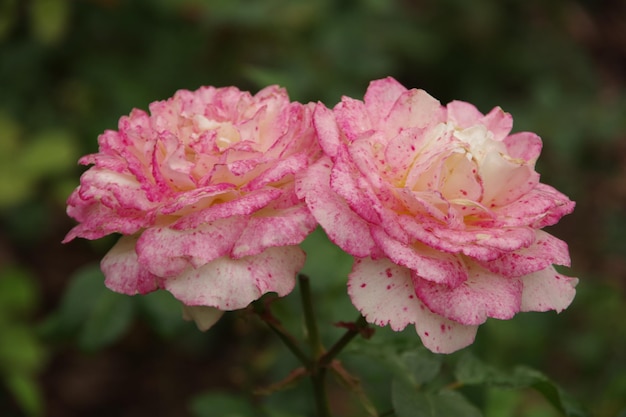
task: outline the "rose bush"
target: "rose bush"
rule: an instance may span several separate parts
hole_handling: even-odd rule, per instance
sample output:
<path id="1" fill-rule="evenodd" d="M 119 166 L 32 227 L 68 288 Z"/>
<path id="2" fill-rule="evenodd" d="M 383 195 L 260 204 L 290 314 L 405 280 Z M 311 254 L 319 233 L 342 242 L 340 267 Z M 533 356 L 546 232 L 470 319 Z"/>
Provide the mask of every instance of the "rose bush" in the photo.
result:
<path id="1" fill-rule="evenodd" d="M 488 318 L 510 319 L 519 311 L 563 310 L 574 298 L 577 279 L 564 276 L 555 271 L 553 264 L 570 265 L 566 243 L 539 229 L 553 224 L 574 209 L 574 203 L 550 186 L 541 183 L 534 167 L 542 146 L 539 136 L 526 132 L 511 134 L 512 117 L 497 107 L 484 116 L 471 104 L 454 100 L 445 107 L 422 90 L 408 90 L 392 78 L 371 82 L 363 101 L 345 97 L 332 111 L 319 103 L 315 109 L 314 124 L 325 156 L 309 167 L 307 174 L 298 180 L 297 190 L 331 240 L 356 258 L 349 277 L 348 290 L 353 303 L 369 322 L 399 330 L 413 323 L 424 345 L 434 352 L 449 353 L 472 343 L 478 326 Z"/>
<path id="2" fill-rule="evenodd" d="M 242 309 L 268 291 L 284 296 L 293 289 L 296 274 L 303 265 L 305 255 L 298 245 L 317 224 L 304 203 L 295 194 L 295 177 L 319 156 L 320 151 L 311 122 L 312 106 L 291 102 L 283 89 L 271 85 L 253 96 L 233 87 L 223 88 L 203 87 L 194 92 L 182 90 L 166 101 L 153 102 L 150 106 L 150 114 L 136 109 L 119 121 L 118 131 L 105 131 L 99 138 L 99 152 L 82 158 L 79 163 L 92 166 L 82 175 L 80 184 L 68 199 L 68 214 L 80 223 L 67 234 L 64 243 L 78 237 L 96 239 L 115 232 L 123 235 L 102 261 L 101 266 L 109 289 L 126 294 L 143 294 L 162 288 L 170 292 L 185 305 L 185 314 L 204 329 L 210 327 L 225 310 Z"/>

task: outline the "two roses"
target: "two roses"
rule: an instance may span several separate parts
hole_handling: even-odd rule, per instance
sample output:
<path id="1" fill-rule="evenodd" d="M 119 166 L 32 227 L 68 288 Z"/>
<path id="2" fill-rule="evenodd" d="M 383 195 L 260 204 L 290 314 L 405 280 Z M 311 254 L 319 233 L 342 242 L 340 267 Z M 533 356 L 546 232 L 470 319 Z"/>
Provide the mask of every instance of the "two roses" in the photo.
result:
<path id="1" fill-rule="evenodd" d="M 469 103 L 453 102 L 444 107 L 422 90 L 408 90 L 391 77 L 371 82 L 363 101 L 345 97 L 332 111 L 321 104 L 290 102 L 285 91 L 273 85 L 252 96 L 235 88 L 204 87 L 194 92 L 180 90 L 170 100 L 150 104 L 150 114 L 137 110 L 120 119 L 118 131 L 107 131 L 99 137 L 100 151 L 79 161 L 90 166 L 68 201 L 68 214 L 80 223 L 65 237 L 65 243 L 77 237 L 95 239 L 115 232 L 123 235 L 101 262 L 109 289 L 131 295 L 165 288 L 183 303 L 185 315 L 207 330 L 225 311 L 242 309 L 268 291 L 284 296 L 294 288 L 296 273 L 303 267 L 305 255 L 298 245 L 319 223 L 332 241 L 355 258 L 347 289 L 353 303 L 369 322 L 399 330 L 413 323 L 426 348 L 447 354 L 473 342 L 477 327 L 489 317 L 508 319 L 520 311 L 563 310 L 573 300 L 577 280 L 557 273 L 552 265 L 570 265 L 567 244 L 541 230 L 572 211 L 575 204 L 553 188 L 539 182 L 534 166 L 541 149 L 541 138 L 529 132 L 510 134 L 512 117 L 497 107 L 485 116 Z"/>

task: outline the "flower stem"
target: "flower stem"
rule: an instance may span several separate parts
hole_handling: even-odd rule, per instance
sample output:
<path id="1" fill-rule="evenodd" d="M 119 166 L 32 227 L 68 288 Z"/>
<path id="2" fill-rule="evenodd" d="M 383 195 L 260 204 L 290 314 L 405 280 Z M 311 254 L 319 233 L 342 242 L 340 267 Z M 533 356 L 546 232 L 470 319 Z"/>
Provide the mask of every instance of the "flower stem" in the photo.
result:
<path id="1" fill-rule="evenodd" d="M 367 323 L 364 317 L 361 315 L 356 321 L 353 326 L 348 328 L 347 332 L 324 354 L 323 354 L 319 361 L 319 366 L 328 366 L 332 361 L 343 349 L 353 338 L 360 334 L 363 329 L 367 328 Z"/>
<path id="2" fill-rule="evenodd" d="M 304 316 L 311 352 L 315 360 L 323 354 L 324 349 L 321 343 L 313 310 L 312 299 L 309 278 L 305 275 L 301 274 L 297 277 L 299 278 L 301 297 L 303 305 Z"/>
<path id="3" fill-rule="evenodd" d="M 302 351 L 298 345 L 293 339 L 290 334 L 285 331 L 282 327 L 273 323 L 269 321 L 265 321 L 274 333 L 278 335 L 278 336 L 291 352 L 304 364 L 308 364 L 310 361 L 309 357 Z"/>
<path id="4" fill-rule="evenodd" d="M 330 417 L 331 415 L 325 385 L 326 368 L 321 366 L 320 359 L 324 353 L 324 349 L 320 340 L 316 321 L 314 316 L 312 299 L 309 278 L 301 273 L 298 277 L 304 315 L 305 323 L 308 335 L 309 344 L 311 349 L 312 357 L 307 363 L 307 367 L 309 371 L 313 388 L 318 417 Z"/>
<path id="5" fill-rule="evenodd" d="M 258 300 L 252 304 L 255 312 L 270 328 L 281 340 L 294 355 L 306 366 L 310 361 L 309 357 L 300 347 L 297 340 L 288 332 L 272 314 L 265 300 Z"/>

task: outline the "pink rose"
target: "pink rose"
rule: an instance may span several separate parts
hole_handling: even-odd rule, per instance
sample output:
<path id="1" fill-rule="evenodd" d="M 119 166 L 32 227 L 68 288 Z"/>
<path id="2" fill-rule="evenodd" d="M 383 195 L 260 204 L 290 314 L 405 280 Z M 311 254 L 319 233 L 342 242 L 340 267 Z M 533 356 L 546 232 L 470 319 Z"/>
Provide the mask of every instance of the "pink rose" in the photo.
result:
<path id="1" fill-rule="evenodd" d="M 303 266 L 305 255 L 297 245 L 316 227 L 316 222 L 295 192 L 295 178 L 319 156 L 320 150 L 311 122 L 312 106 L 291 102 L 283 89 L 271 85 L 253 96 L 234 87 L 224 88 L 203 87 L 193 92 L 182 90 L 166 101 L 155 102 L 150 105 L 150 114 L 137 109 L 119 120 L 119 131 L 105 131 L 99 138 L 99 152 L 82 158 L 79 163 L 93 166 L 82 175 L 80 185 L 68 199 L 68 214 L 80 223 L 69 232 L 64 242 L 80 237 L 94 239 L 113 233 L 124 235 L 103 259 L 101 265 L 109 289 L 126 294 L 144 294 L 162 288 L 170 292 L 185 305 L 185 315 L 196 320 L 200 328 L 209 328 L 221 315 L 223 310 L 242 309 L 268 291 L 284 296 L 294 288 L 296 274 Z"/>
<path id="2" fill-rule="evenodd" d="M 541 183 L 533 167 L 543 145 L 536 134 L 525 132 L 510 135 L 512 117 L 497 107 L 484 116 L 471 104 L 455 101 L 444 107 L 424 91 L 407 89 L 391 78 L 371 82 L 363 102 L 346 97 L 331 111 L 319 103 L 315 109 L 314 124 L 326 156 L 317 161 L 298 182 L 298 195 L 305 198 L 309 207 L 332 241 L 356 258 L 348 283 L 350 297 L 369 322 L 399 330 L 412 323 L 426 347 L 435 352 L 449 353 L 472 343 L 478 326 L 488 318 L 510 319 L 519 311 L 564 310 L 574 298 L 577 279 L 558 274 L 552 265 L 570 265 L 567 244 L 539 229 L 553 224 L 574 209 L 574 203 L 553 188 Z"/>

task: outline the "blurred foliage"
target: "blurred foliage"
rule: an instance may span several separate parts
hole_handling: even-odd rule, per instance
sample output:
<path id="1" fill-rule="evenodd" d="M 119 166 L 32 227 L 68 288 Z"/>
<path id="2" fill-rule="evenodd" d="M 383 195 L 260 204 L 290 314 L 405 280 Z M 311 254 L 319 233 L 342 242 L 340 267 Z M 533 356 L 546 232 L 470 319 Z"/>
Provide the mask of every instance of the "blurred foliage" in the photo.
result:
<path id="1" fill-rule="evenodd" d="M 391 75 L 409 87 L 423 88 L 443 102 L 458 99 L 474 102 L 484 113 L 497 104 L 514 115 L 515 130 L 532 130 L 544 138 L 544 150 L 537 167 L 545 180 L 577 200 L 577 211 L 551 230 L 571 245 L 574 275 L 581 277 L 576 300 L 564 314 L 523 314 L 508 322 L 490 321 L 479 330 L 476 343 L 465 351 L 474 356 L 474 371 L 513 375 L 493 369 L 511 369 L 520 364 L 544 372 L 526 379 L 528 388 L 513 390 L 501 384 L 464 383 L 457 393 L 444 384 L 469 378 L 458 366 L 469 363 L 463 354 L 443 358 L 421 352 L 413 329 L 398 333 L 379 328 L 371 341 L 386 354 L 375 357 L 358 341 L 344 358 L 347 368 L 363 379 L 364 389 L 378 410 L 415 408 L 413 391 L 421 387 L 449 413 L 473 414 L 477 406 L 487 416 L 544 416 L 573 415 L 560 391 L 569 392 L 597 417 L 613 417 L 626 411 L 626 326 L 619 320 L 626 315 L 626 96 L 626 5 L 623 1 L 556 0 L 463 1 L 459 0 L 125 0 L 5 0 L 0 2 L 0 408 L 2 416 L 163 415 L 248 415 L 259 406 L 270 417 L 308 416 L 312 407 L 306 385 L 265 397 L 250 394 L 241 400 L 233 396 L 282 379 L 297 365 L 286 349 L 276 344 L 261 324 L 244 312 L 229 314 L 205 336 L 181 320 L 177 302 L 164 292 L 142 297 L 128 297 L 108 292 L 95 264 L 113 241 L 58 243 L 72 224 L 63 213 L 65 199 L 79 180 L 78 156 L 97 150 L 97 136 L 134 107 L 145 109 L 151 101 L 169 98 L 177 89 L 232 85 L 255 91 L 274 82 L 287 88 L 293 99 L 333 105 L 344 95 L 361 98 L 370 80 Z M 344 332 L 330 323 L 353 320 L 357 314 L 345 293 L 345 277 L 352 261 L 317 231 L 302 245 L 310 254 L 304 271 L 310 275 L 324 342 L 328 345 Z M 279 319 L 296 335 L 303 336 L 298 297 L 296 293 L 272 306 Z M 357 395 L 338 384 L 330 401 L 341 415 L 363 415 Z M 430 366 L 440 366 L 449 380 L 422 381 Z M 420 374 L 405 373 L 416 365 Z"/>

